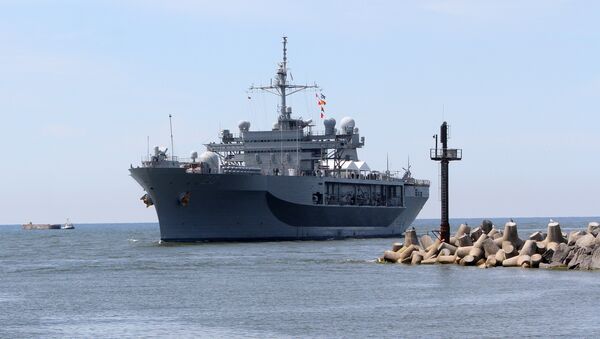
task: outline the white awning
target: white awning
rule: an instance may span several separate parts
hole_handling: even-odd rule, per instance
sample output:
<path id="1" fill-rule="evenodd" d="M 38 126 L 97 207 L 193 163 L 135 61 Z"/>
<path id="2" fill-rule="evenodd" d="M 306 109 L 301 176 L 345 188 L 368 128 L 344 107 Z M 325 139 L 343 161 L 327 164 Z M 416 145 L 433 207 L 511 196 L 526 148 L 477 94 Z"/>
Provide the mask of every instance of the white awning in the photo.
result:
<path id="1" fill-rule="evenodd" d="M 355 163 L 357 167 L 358 167 L 360 171 L 371 171 L 370 167 L 368 165 L 365 161 L 356 161 Z"/>
<path id="2" fill-rule="evenodd" d="M 351 171 L 360 171 L 359 167 L 357 165 L 354 161 L 344 161 L 341 167 L 342 170 Z"/>

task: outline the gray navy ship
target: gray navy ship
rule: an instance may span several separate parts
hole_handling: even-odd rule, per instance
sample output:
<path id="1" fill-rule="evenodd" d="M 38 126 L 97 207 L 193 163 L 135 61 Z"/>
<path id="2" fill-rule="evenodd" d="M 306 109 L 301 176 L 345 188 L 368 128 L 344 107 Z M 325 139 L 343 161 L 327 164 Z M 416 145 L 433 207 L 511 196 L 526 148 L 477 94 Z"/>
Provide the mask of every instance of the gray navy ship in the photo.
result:
<path id="1" fill-rule="evenodd" d="M 168 149 L 155 147 L 153 155 L 144 160 L 140 166 L 130 168 L 131 175 L 146 192 L 141 199 L 148 207 L 154 205 L 159 220 L 161 241 L 252 241 L 386 237 L 400 236 L 415 219 L 428 199 L 430 182 L 413 178 L 408 167 L 402 177 L 389 171 L 375 171 L 359 159 L 357 150 L 365 145 L 353 118 L 342 118 L 338 128 L 333 118 L 324 119 L 324 132 L 315 132 L 313 121 L 292 117 L 292 108 L 285 103 L 288 96 L 303 90 L 318 89 L 317 85 L 295 85 L 288 80 L 287 39 L 283 37 L 283 60 L 278 66 L 276 76 L 268 86 L 250 87 L 256 91 L 265 91 L 279 95 L 278 118 L 271 130 L 253 131 L 249 121 L 241 121 L 235 134 L 226 129 L 221 131 L 221 141 L 205 144 L 206 152 L 200 155 L 193 151 L 190 159 L 182 159 L 167 153 Z"/>

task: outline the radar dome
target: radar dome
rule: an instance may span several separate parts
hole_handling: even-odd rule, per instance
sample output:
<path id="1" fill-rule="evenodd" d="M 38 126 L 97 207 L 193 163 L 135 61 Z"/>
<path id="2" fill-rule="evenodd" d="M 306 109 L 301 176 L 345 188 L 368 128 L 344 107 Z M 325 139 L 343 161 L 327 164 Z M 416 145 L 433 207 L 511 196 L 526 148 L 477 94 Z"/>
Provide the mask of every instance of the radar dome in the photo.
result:
<path id="1" fill-rule="evenodd" d="M 329 118 L 324 120 L 325 131 L 326 135 L 336 134 L 335 133 L 335 128 L 336 120 L 333 118 Z"/>
<path id="2" fill-rule="evenodd" d="M 250 126 L 251 125 L 249 121 L 248 121 L 243 120 L 238 123 L 239 130 L 242 132 L 245 132 L 249 130 Z"/>
<path id="3" fill-rule="evenodd" d="M 355 122 L 353 118 L 348 117 L 344 117 L 341 121 L 341 122 L 340 126 L 343 132 L 347 134 L 351 134 L 353 131 L 355 126 Z"/>
<path id="4" fill-rule="evenodd" d="M 206 165 L 211 169 L 214 174 L 218 171 L 219 163 L 219 156 L 215 153 L 210 151 L 206 151 L 200 155 L 199 160 L 200 162 L 205 164 Z"/>
<path id="5" fill-rule="evenodd" d="M 190 154 L 190 158 L 195 162 L 195 161 L 198 157 L 198 153 L 196 151 L 192 151 Z"/>
<path id="6" fill-rule="evenodd" d="M 331 128 L 335 127 L 336 121 L 334 118 L 329 118 L 324 120 L 324 124 L 326 128 L 331 127 Z"/>

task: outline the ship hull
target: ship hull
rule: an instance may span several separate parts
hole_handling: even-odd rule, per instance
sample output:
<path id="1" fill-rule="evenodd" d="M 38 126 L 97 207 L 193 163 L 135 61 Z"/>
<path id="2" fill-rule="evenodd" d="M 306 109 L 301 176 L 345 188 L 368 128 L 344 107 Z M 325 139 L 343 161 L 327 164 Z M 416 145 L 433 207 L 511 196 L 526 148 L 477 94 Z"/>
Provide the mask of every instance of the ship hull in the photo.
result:
<path id="1" fill-rule="evenodd" d="M 350 206 L 316 205 L 311 199 L 313 192 L 322 191 L 327 178 L 314 177 L 219 174 L 192 174 L 178 168 L 154 168 L 143 167 L 130 169 L 132 176 L 151 197 L 159 219 L 161 241 L 261 241 L 333 239 L 399 236 L 413 222 L 427 200 L 429 187 L 419 187 L 417 195 L 414 188 L 405 187 L 404 206 L 393 207 L 379 206 Z M 186 194 L 189 200 L 183 205 L 180 198 Z"/>

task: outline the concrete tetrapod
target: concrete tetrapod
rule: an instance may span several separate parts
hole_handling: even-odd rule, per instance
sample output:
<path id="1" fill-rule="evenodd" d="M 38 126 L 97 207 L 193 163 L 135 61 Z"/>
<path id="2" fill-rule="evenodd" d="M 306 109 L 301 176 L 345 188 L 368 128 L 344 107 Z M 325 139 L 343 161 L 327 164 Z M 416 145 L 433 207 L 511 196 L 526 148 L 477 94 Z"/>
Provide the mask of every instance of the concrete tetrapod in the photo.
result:
<path id="1" fill-rule="evenodd" d="M 484 250 L 482 249 L 484 241 L 488 239 L 486 234 L 481 234 L 479 238 L 473 245 L 467 256 L 466 256 L 461 260 L 461 264 L 468 265 L 475 265 L 484 255 Z"/>
<path id="2" fill-rule="evenodd" d="M 492 227 L 486 235 L 482 227 L 469 234 L 465 232 L 466 225 L 462 228 L 460 236 L 455 239 L 456 246 L 446 243 L 442 243 L 438 238 L 434 241 L 428 236 L 422 236 L 420 242 L 414 229 L 408 230 L 405 234 L 405 244 L 394 243 L 392 251 L 385 251 L 383 257 L 379 258 L 379 262 L 391 262 L 409 264 L 445 264 L 458 263 L 462 265 L 473 265 L 483 268 L 498 266 L 512 266 L 528 268 L 564 268 L 584 270 L 595 269 L 600 269 L 600 225 L 595 222 L 589 223 L 586 230 L 571 232 L 569 242 L 565 237 L 560 228 L 560 224 L 551 220 L 547 227 L 548 233 L 534 232 L 524 241 L 518 237 L 517 225 L 511 220 L 505 226 L 504 232 L 499 231 Z M 470 243 L 468 239 L 478 234 L 479 238 L 470 245 L 464 246 Z M 423 244 L 428 244 L 424 249 Z"/>
<path id="3" fill-rule="evenodd" d="M 458 239 L 465 234 L 469 235 L 471 231 L 469 226 L 465 223 L 460 225 L 455 234 L 455 235 L 450 237 L 450 244 L 458 245 L 457 244 L 457 239 Z"/>
<path id="4" fill-rule="evenodd" d="M 520 239 L 518 235 L 517 224 L 511 220 L 505 224 L 504 232 L 503 233 L 503 237 L 498 239 L 494 240 L 497 246 L 501 247 L 507 255 L 512 254 L 520 250 L 524 242 Z M 510 244 L 505 244 L 506 241 Z"/>
<path id="5" fill-rule="evenodd" d="M 567 240 L 563 236 L 559 223 L 552 220 L 548 223 L 547 230 L 547 235 L 543 242 L 545 243 L 547 249 L 557 250 L 556 249 L 560 243 L 567 243 Z"/>

